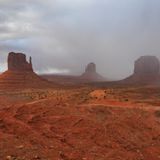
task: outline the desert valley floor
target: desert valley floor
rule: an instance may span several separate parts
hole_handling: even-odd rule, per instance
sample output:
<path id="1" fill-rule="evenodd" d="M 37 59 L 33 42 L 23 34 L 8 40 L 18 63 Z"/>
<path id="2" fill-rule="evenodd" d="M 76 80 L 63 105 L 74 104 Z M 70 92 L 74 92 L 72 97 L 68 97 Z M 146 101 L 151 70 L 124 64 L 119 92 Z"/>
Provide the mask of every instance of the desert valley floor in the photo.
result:
<path id="1" fill-rule="evenodd" d="M 160 0 L 0 0 L 0 160 L 160 160 Z"/>
<path id="2" fill-rule="evenodd" d="M 90 85 L 77 86 L 71 87 L 58 87 L 51 89 L 46 88 L 40 89 L 2 90 L 0 92 L 0 160 L 159 160 L 160 158 L 160 87 L 154 86 L 127 86 L 98 87 Z"/>

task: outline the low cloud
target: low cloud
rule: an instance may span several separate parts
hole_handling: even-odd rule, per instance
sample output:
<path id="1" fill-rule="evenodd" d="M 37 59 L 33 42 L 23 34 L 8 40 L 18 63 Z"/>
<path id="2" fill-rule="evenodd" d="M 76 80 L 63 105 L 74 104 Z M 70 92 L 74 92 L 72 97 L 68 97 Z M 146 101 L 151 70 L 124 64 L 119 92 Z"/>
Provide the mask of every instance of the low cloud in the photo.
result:
<path id="1" fill-rule="evenodd" d="M 1 70 L 6 70 L 6 65 L 5 65 L 8 52 L 12 51 L 25 53 L 29 56 L 33 56 L 34 67 L 37 73 L 41 73 L 46 72 L 79 74 L 83 72 L 86 64 L 92 61 L 96 63 L 98 72 L 109 78 L 119 79 L 127 76 L 132 73 L 133 69 L 134 60 L 143 55 L 155 55 L 159 57 L 160 45 L 159 46 L 160 36 L 160 22 L 159 18 L 160 14 L 159 8 L 160 4 L 158 0 L 93 0 L 33 0 L 0 0 L 0 49 L 1 47 L 0 62 Z"/>

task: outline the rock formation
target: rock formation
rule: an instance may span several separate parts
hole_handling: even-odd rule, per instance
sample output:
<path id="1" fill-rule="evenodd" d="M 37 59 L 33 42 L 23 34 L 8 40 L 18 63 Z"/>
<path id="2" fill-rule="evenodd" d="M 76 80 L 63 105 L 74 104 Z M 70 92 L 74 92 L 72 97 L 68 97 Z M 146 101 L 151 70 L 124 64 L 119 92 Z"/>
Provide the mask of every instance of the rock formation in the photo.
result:
<path id="1" fill-rule="evenodd" d="M 105 81 L 105 78 L 100 75 L 96 72 L 96 64 L 92 62 L 93 63 L 90 63 L 86 66 L 85 71 L 80 77 L 82 79 L 90 81 Z"/>
<path id="2" fill-rule="evenodd" d="M 32 61 L 31 56 L 29 62 L 27 62 L 26 57 L 26 55 L 21 53 L 18 53 L 10 52 L 8 56 L 8 70 L 11 71 L 30 71 L 32 72 L 33 70 L 32 65 Z"/>
<path id="3" fill-rule="evenodd" d="M 21 53 L 17 53 L 11 52 L 8 56 L 8 70 L 0 75 L 0 89 L 11 89 L 30 88 L 37 88 L 52 87 L 56 86 L 52 83 L 45 80 L 39 76 L 35 73 L 34 72 L 32 66 L 32 60 L 30 56 L 29 62 L 27 62 L 26 57 L 26 55 Z"/>
<path id="4" fill-rule="evenodd" d="M 157 75 L 158 75 L 160 71 L 160 63 L 157 57 L 153 56 L 143 56 L 141 57 L 137 60 L 135 62 L 134 74 L 147 75 L 152 75 L 150 74 Z"/>
<path id="5" fill-rule="evenodd" d="M 159 72 L 160 74 L 160 63 L 157 57 L 153 56 L 144 56 L 140 57 L 137 61 L 136 59 L 134 67 L 134 71 L 133 75 L 132 75 L 124 80 L 123 81 L 123 82 L 132 83 L 136 83 L 140 84 L 144 83 L 151 84 L 156 83 L 160 83 L 158 82 L 160 78 Z"/>
<path id="6" fill-rule="evenodd" d="M 85 71 L 87 73 L 96 73 L 96 65 L 93 63 L 89 63 L 86 68 Z"/>

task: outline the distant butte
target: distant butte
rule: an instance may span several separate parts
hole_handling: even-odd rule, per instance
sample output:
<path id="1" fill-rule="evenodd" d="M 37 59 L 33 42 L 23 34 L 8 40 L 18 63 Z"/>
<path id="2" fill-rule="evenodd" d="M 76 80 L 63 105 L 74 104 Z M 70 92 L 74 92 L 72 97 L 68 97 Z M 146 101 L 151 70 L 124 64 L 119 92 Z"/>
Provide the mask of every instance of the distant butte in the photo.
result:
<path id="1" fill-rule="evenodd" d="M 160 75 L 160 63 L 158 58 L 154 56 L 143 56 L 141 57 L 135 61 L 134 69 L 134 73 L 129 77 L 124 80 L 123 81 L 123 82 L 132 83 L 149 83 L 149 84 L 153 83 L 157 83 L 159 81 Z"/>
<path id="2" fill-rule="evenodd" d="M 160 63 L 157 57 L 153 56 L 143 56 L 141 57 L 137 60 L 135 61 L 134 74 L 136 75 L 140 74 L 138 75 L 158 75 L 160 71 Z"/>
<path id="3" fill-rule="evenodd" d="M 96 64 L 92 62 L 93 63 L 89 63 L 85 69 L 85 72 L 88 73 L 96 73 Z"/>
<path id="4" fill-rule="evenodd" d="M 71 85 L 87 83 L 92 82 L 97 82 L 106 81 L 106 79 L 97 73 L 96 68 L 96 64 L 92 62 L 87 65 L 83 74 L 78 76 L 72 75 L 58 75 L 54 74 L 46 75 L 42 75 L 40 76 L 48 80 L 56 83 L 63 84 Z"/>
<path id="5" fill-rule="evenodd" d="M 105 81 L 106 79 L 99 74 L 97 73 L 96 68 L 96 64 L 92 62 L 93 63 L 90 63 L 86 66 L 85 71 L 80 77 L 82 79 L 89 81 L 96 81 L 94 82 L 99 81 Z"/>
<path id="6" fill-rule="evenodd" d="M 46 80 L 45 80 L 36 74 L 33 70 L 31 56 L 28 63 L 26 59 L 26 55 L 22 53 L 18 53 L 10 52 L 8 55 L 8 70 L 1 74 L 0 77 L 0 89 L 9 89 L 32 88 L 36 88 L 53 87 L 53 86 L 54 83 L 49 82 Z"/>

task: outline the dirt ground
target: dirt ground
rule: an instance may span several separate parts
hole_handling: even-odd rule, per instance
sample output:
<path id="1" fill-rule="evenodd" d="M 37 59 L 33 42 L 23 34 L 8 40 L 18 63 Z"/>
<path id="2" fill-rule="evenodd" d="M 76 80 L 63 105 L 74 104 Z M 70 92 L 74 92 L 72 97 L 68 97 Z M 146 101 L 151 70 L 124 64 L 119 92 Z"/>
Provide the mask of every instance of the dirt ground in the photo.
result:
<path id="1" fill-rule="evenodd" d="M 76 88 L 42 89 L 28 89 L 12 91 L 0 90 L 0 160 L 160 160 L 160 87 L 151 86 L 145 87 L 120 87 L 100 88 L 89 86 L 84 86 L 77 89 Z"/>

